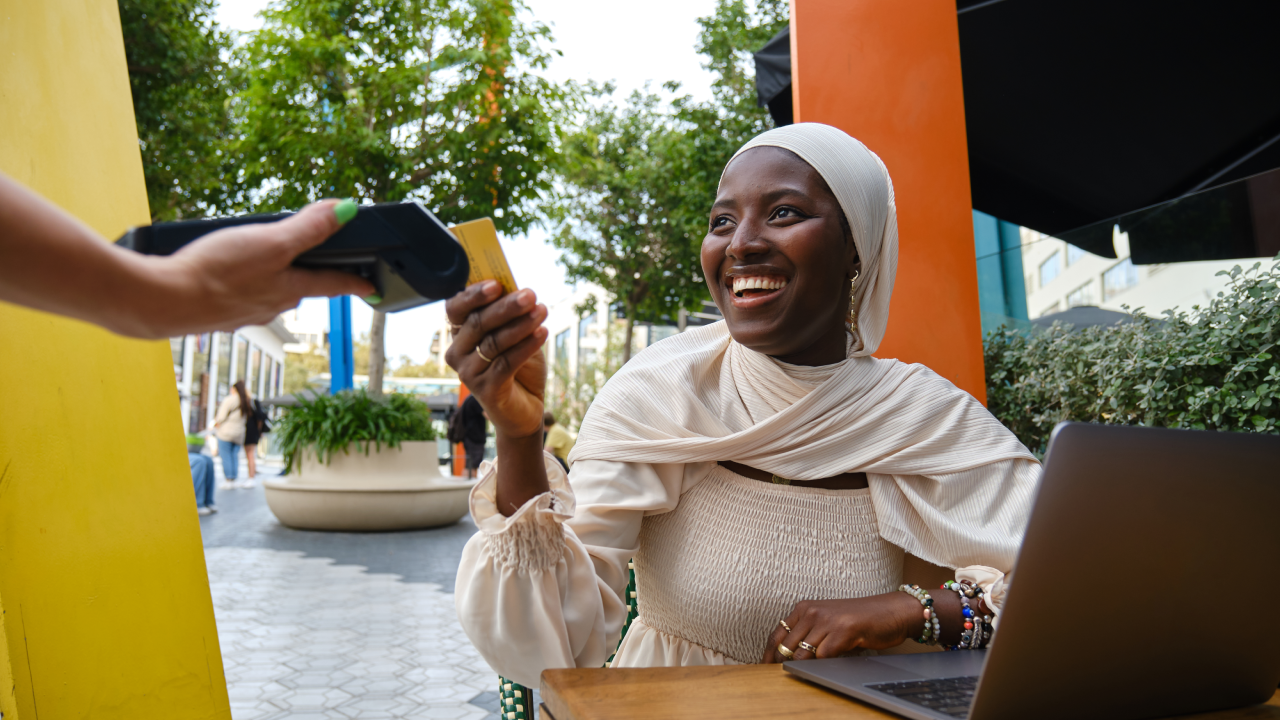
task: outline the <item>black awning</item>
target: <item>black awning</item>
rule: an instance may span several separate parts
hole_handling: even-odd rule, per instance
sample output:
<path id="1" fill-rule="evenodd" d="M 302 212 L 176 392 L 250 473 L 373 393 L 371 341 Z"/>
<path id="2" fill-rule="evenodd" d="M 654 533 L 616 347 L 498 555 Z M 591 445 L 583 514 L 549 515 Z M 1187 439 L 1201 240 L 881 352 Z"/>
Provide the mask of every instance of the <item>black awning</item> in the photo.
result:
<path id="1" fill-rule="evenodd" d="M 958 10 L 972 192 L 975 209 L 1053 236 L 1280 166 L 1280 3 L 1263 0 L 1001 0 L 960 0 Z M 1113 257 L 1108 231 L 1099 244 L 1079 246 L 1101 255 Z"/>
<path id="2" fill-rule="evenodd" d="M 1061 236 L 1084 249 L 1106 257 L 1115 257 L 1106 221 L 1280 167 L 1280 1 L 1261 0 L 957 0 L 973 207 L 980 211 L 1054 236 Z M 1162 262 L 1193 257 L 1205 243 L 1191 235 L 1147 233 L 1142 241 L 1130 238 L 1136 261 Z M 1239 257 L 1236 245 L 1216 250 L 1211 256 Z"/>
<path id="3" fill-rule="evenodd" d="M 758 100 L 758 107 L 768 107 L 775 124 L 779 126 L 791 124 L 793 120 L 793 104 L 791 86 L 790 27 L 785 27 L 779 32 L 759 51 L 754 54 Z"/>

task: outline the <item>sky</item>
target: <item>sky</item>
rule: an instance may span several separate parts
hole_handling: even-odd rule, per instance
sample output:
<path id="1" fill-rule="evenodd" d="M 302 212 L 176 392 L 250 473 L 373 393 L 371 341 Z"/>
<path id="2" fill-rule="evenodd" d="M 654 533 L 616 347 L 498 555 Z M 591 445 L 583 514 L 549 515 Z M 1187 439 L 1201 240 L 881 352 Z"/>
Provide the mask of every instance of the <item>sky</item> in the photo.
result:
<path id="1" fill-rule="evenodd" d="M 699 100 L 710 99 L 711 74 L 702 67 L 702 58 L 694 49 L 698 32 L 697 19 L 714 11 L 714 0 L 572 0 L 525 0 L 534 18 L 550 26 L 555 40 L 551 47 L 564 53 L 553 60 L 547 74 L 554 81 L 578 80 L 615 81 L 619 99 L 651 82 L 654 89 L 670 79 L 681 83 L 683 92 Z M 528 236 L 502 239 L 502 244 L 519 286 L 534 289 L 540 301 L 550 305 L 569 296 L 572 292 L 558 263 L 559 251 L 547 244 L 545 231 L 536 227 Z M 420 363 L 429 353 L 429 329 L 437 327 L 444 303 L 435 304 L 389 315 L 386 330 L 386 354 L 393 368 L 404 355 Z M 241 31 L 253 31 L 262 25 L 257 13 L 268 5 L 267 0 L 221 0 L 216 17 L 219 25 Z M 299 310 L 302 321 L 327 325 L 328 303 L 322 299 L 305 300 Z M 352 300 L 352 323 L 356 336 L 370 328 L 372 310 L 360 300 Z"/>

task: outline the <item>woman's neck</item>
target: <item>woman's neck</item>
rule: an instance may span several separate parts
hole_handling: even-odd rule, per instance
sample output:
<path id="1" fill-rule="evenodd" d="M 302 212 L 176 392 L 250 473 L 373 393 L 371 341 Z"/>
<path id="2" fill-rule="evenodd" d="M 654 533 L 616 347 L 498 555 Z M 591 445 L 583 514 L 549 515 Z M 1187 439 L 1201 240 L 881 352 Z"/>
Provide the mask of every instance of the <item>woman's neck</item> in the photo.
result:
<path id="1" fill-rule="evenodd" d="M 848 358 L 848 331 L 842 323 L 840 326 L 821 336 L 811 345 L 803 350 L 785 355 L 770 356 L 776 360 L 787 364 L 814 367 L 835 364 Z"/>

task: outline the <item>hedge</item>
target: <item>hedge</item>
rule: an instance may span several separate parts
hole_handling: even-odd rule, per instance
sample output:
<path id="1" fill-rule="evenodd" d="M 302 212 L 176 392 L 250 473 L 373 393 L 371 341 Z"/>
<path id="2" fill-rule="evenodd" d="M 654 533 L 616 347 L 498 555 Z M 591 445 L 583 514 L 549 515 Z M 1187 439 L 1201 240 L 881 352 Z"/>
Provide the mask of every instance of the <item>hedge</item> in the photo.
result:
<path id="1" fill-rule="evenodd" d="M 1132 310 L 1133 323 L 1075 329 L 1056 323 L 1049 329 L 1031 330 L 1002 328 L 986 335 L 984 346 L 989 409 L 1030 449 L 1043 458 L 1050 432 L 1057 423 L 1065 420 L 1240 432 L 1280 433 L 1280 362 L 1276 358 L 1280 336 L 1280 258 L 1277 254 L 1268 270 L 1261 261 L 1245 272 L 1239 265 L 1228 273 L 1228 285 L 1206 307 L 1194 306 L 1190 312 L 1166 311 L 1162 319 L 1141 315 L 1141 308 Z"/>

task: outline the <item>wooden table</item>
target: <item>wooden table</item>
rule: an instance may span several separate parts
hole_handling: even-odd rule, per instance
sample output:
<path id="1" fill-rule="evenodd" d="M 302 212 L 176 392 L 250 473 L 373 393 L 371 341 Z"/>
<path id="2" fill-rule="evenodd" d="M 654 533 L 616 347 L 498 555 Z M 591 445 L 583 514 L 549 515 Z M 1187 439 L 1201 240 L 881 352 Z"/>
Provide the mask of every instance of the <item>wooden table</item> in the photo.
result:
<path id="1" fill-rule="evenodd" d="M 579 669 L 549 670 L 542 673 L 540 720 L 624 720 L 732 718 L 738 720 L 800 716 L 819 718 L 883 719 L 898 716 L 799 679 L 783 670 L 781 665 L 745 665 L 737 666 L 625 669 Z M 1280 691 L 1267 704 L 1235 710 L 1189 716 L 1183 719 L 1214 720 L 1280 720 Z"/>

